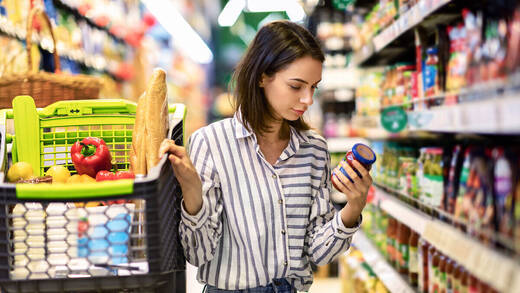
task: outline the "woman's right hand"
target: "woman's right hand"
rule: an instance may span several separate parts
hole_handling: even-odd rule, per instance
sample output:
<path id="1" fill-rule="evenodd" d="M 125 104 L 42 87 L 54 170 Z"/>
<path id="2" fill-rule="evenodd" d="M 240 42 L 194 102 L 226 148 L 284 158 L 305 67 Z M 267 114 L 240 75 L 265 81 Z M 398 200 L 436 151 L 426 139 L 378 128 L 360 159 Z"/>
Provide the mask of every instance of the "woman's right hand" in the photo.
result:
<path id="1" fill-rule="evenodd" d="M 162 157 L 166 153 L 168 153 L 168 158 L 174 170 L 177 179 L 181 187 L 183 194 L 185 209 L 189 214 L 194 215 L 202 208 L 202 183 L 199 175 L 188 155 L 184 147 L 176 145 L 174 141 L 166 138 L 161 144 L 159 151 L 159 157 Z"/>

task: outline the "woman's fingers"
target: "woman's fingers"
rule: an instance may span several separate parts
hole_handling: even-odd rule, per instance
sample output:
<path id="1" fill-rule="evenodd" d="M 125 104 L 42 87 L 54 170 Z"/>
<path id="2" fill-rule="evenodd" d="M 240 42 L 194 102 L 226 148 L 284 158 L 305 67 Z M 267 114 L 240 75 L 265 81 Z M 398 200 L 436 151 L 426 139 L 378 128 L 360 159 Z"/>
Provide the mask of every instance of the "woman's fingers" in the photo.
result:
<path id="1" fill-rule="evenodd" d="M 184 157 L 186 153 L 184 147 L 176 145 L 174 141 L 169 139 L 166 139 L 162 141 L 162 142 L 159 149 L 159 157 L 161 157 L 166 153 L 174 154 L 178 157 L 182 158 Z"/>
<path id="2" fill-rule="evenodd" d="M 341 167 L 345 170 L 350 178 L 350 180 L 353 184 L 354 187 L 355 185 L 356 190 L 360 190 L 361 191 L 359 188 L 359 185 L 362 184 L 362 180 L 353 168 L 347 163 L 343 161 L 341 163 Z"/>
<path id="3" fill-rule="evenodd" d="M 339 189 L 342 193 L 346 194 L 351 192 L 348 186 L 343 183 L 343 180 L 342 180 L 338 177 L 342 175 L 336 175 L 342 172 L 338 171 L 340 170 L 336 170 L 336 172 L 334 172 L 332 177 L 331 179 Z M 347 180 L 349 183 L 351 182 Z"/>

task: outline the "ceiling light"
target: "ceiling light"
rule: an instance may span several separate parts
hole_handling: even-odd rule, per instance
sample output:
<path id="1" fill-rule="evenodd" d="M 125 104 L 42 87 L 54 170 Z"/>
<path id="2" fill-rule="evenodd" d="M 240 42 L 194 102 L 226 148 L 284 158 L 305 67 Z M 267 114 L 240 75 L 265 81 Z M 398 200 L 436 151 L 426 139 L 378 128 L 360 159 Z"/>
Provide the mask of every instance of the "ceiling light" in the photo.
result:
<path id="1" fill-rule="evenodd" d="M 268 12 L 285 11 L 292 22 L 299 22 L 303 21 L 306 15 L 302 7 L 297 0 L 229 0 L 221 12 L 218 18 L 218 22 L 220 26 L 227 27 L 232 26 L 236 21 L 242 11 L 255 13 L 256 12 Z"/>
<path id="2" fill-rule="evenodd" d="M 218 18 L 218 22 L 220 26 L 224 27 L 228 27 L 233 25 L 236 21 L 240 15 L 243 9 L 245 8 L 246 4 L 245 0 L 229 0 L 226 5 L 221 12 Z"/>
<path id="3" fill-rule="evenodd" d="M 266 12 L 285 11 L 288 7 L 295 0 L 247 0 L 246 11 L 249 12 Z"/>
<path id="4" fill-rule="evenodd" d="M 174 41 L 174 45 L 184 54 L 188 56 L 196 62 L 204 64 L 212 62 L 213 58 L 213 55 L 210 49 L 198 34 L 182 16 L 170 1 L 142 0 L 142 1 L 149 11 L 154 15 L 157 20 L 172 37 Z"/>

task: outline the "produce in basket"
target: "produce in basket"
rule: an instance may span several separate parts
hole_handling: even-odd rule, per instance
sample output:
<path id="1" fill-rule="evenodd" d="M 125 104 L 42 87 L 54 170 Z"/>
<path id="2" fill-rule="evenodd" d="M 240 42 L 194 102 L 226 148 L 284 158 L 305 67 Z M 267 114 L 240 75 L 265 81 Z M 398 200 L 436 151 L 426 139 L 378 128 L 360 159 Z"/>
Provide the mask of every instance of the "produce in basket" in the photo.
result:
<path id="1" fill-rule="evenodd" d="M 81 175 L 86 174 L 92 177 L 95 177 L 97 173 L 102 170 L 109 170 L 112 168 L 111 155 L 108 147 L 104 141 L 100 138 L 94 137 L 86 137 L 82 141 L 78 141 L 71 147 L 71 155 L 72 161 L 77 172 Z"/>
<path id="2" fill-rule="evenodd" d="M 121 171 L 113 172 L 105 170 L 102 170 L 97 173 L 96 177 L 96 181 L 106 181 L 124 179 L 134 179 L 135 177 L 134 173 L 130 171 Z"/>
<path id="3" fill-rule="evenodd" d="M 96 182 L 96 180 L 92 177 L 86 174 L 81 175 L 77 174 L 75 174 L 73 175 L 67 179 L 66 183 L 89 183 Z"/>
<path id="4" fill-rule="evenodd" d="M 22 180 L 27 180 L 33 177 L 33 169 L 31 165 L 29 163 L 25 162 L 17 162 L 10 167 L 7 173 L 7 178 L 9 182 L 16 182 Z"/>
<path id="5" fill-rule="evenodd" d="M 54 165 L 56 166 L 52 166 L 47 170 L 46 175 L 52 177 L 52 182 L 55 183 L 66 183 L 69 178 L 70 177 L 71 177 L 70 171 L 65 167 L 61 165 Z"/>

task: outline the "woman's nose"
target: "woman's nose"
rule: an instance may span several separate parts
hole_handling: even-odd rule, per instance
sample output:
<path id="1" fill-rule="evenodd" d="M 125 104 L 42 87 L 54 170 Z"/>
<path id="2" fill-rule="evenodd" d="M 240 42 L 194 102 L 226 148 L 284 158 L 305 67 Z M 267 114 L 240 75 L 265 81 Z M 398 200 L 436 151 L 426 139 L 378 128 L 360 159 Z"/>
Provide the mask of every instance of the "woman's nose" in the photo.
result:
<path id="1" fill-rule="evenodd" d="M 305 96 L 300 98 L 300 102 L 305 104 L 309 106 L 311 106 L 313 103 L 313 90 L 310 91 L 303 95 Z"/>

